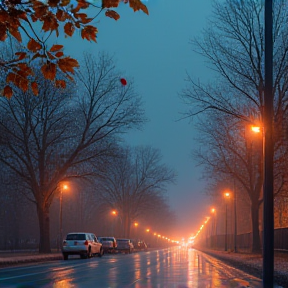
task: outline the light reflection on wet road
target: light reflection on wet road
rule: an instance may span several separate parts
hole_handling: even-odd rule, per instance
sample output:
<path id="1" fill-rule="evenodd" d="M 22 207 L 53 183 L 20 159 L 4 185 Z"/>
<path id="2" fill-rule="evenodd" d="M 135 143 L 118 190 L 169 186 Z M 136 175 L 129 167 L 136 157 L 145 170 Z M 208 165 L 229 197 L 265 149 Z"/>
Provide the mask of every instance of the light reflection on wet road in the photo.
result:
<path id="1" fill-rule="evenodd" d="M 91 259 L 84 260 L 80 259 L 70 259 L 67 261 L 56 261 L 34 265 L 0 269 L 0 287 L 7 288 L 17 287 L 18 288 L 36 288 L 40 287 L 49 288 L 81 288 L 83 287 L 116 288 L 184 288 L 245 287 L 263 287 L 260 280 L 224 264 L 214 258 L 192 249 L 186 249 L 178 247 L 173 248 L 128 254 L 105 255 L 101 258 L 96 257 Z"/>

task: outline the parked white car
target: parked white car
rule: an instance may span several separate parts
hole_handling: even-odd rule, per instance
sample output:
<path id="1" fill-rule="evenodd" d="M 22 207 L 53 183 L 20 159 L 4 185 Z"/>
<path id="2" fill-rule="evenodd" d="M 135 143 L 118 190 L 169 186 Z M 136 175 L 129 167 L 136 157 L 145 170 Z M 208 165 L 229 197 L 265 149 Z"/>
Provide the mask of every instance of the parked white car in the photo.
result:
<path id="1" fill-rule="evenodd" d="M 65 240 L 63 242 L 62 248 L 62 252 L 64 260 L 67 260 L 69 255 L 80 255 L 81 259 L 88 258 L 89 258 L 95 255 L 102 257 L 102 256 L 104 252 L 102 245 L 98 240 L 94 233 L 78 232 L 74 232 L 76 233 L 68 233 Z"/>

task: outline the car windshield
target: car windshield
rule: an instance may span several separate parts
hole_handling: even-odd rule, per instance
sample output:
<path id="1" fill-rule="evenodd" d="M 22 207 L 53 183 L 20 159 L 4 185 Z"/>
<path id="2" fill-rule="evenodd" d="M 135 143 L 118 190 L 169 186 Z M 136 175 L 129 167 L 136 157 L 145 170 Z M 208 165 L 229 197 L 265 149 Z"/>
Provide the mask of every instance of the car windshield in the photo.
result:
<path id="1" fill-rule="evenodd" d="M 66 240 L 86 240 L 85 234 L 68 234 Z"/>
<path id="2" fill-rule="evenodd" d="M 112 238 L 100 238 L 101 243 L 103 241 L 109 241 L 113 242 L 115 240 Z"/>

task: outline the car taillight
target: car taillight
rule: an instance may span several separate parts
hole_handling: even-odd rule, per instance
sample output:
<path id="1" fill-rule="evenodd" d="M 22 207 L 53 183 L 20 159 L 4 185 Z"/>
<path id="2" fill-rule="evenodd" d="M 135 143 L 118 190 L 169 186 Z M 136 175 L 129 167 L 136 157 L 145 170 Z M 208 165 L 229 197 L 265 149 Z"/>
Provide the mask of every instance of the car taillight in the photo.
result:
<path id="1" fill-rule="evenodd" d="M 88 241 L 87 239 L 84 243 L 84 245 L 88 245 Z"/>

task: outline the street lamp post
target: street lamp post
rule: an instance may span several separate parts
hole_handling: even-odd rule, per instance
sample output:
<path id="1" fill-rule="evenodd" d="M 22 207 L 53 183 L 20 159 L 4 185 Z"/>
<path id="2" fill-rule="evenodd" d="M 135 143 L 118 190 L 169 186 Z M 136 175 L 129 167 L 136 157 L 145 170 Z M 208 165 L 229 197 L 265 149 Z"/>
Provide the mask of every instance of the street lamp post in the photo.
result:
<path id="1" fill-rule="evenodd" d="M 63 214 L 62 210 L 64 209 L 62 209 L 63 203 L 62 205 L 63 199 L 63 190 L 67 190 L 68 188 L 69 187 L 65 184 L 62 186 L 60 186 L 60 196 L 59 201 L 60 205 L 59 212 L 59 239 L 60 237 L 59 242 L 59 247 L 61 246 L 61 242 L 63 239 L 63 234 L 62 217 L 62 212 Z"/>
<path id="2" fill-rule="evenodd" d="M 137 239 L 138 234 L 137 236 L 138 233 L 137 232 L 138 223 L 136 222 L 134 222 L 135 232 L 135 238 Z"/>
<path id="3" fill-rule="evenodd" d="M 265 79 L 264 102 L 264 145 L 264 174 L 263 197 L 263 225 L 264 223 L 263 232 L 263 280 L 264 288 L 273 286 L 274 274 L 274 200 L 274 192 L 273 187 L 274 177 L 273 172 L 274 145 L 273 138 L 273 96 L 273 0 L 265 0 L 265 68 Z"/>
<path id="4" fill-rule="evenodd" d="M 113 219 L 112 228 L 112 236 L 114 236 L 114 231 L 115 233 L 114 229 L 115 223 L 115 219 Z M 116 217 L 117 215 L 117 213 L 114 209 L 111 213 L 112 215 Z"/>
<path id="5" fill-rule="evenodd" d="M 211 244 L 212 248 L 217 248 L 217 231 L 216 214 L 216 210 L 217 209 L 213 208 L 211 210 L 212 215 L 213 213 L 212 224 L 212 231 L 211 235 L 212 233 Z"/>
<path id="6" fill-rule="evenodd" d="M 120 230 L 120 237 L 124 236 L 121 234 L 126 234 L 123 231 L 123 222 L 121 217 L 117 211 L 116 210 L 112 210 L 111 215 L 112 213 L 113 217 L 114 215 L 116 220 L 116 217 L 120 220 L 120 225 L 121 223 Z M 113 221 L 112 229 L 112 233 L 114 237 L 114 232 L 115 234 L 117 229 L 115 229 L 115 221 Z M 119 233 L 119 228 L 118 231 Z"/>
<path id="7" fill-rule="evenodd" d="M 236 254 L 237 250 L 237 208 L 236 197 L 235 184 L 234 187 L 234 251 Z"/>
<path id="8" fill-rule="evenodd" d="M 225 209 L 226 213 L 225 218 L 225 251 L 227 251 L 228 233 L 227 235 L 228 218 L 227 220 L 228 216 L 227 214 L 228 210 L 227 212 L 228 208 L 228 204 L 226 199 L 225 203 L 226 201 Z M 230 197 L 230 193 L 228 192 L 225 193 L 225 198 L 229 198 Z"/>

